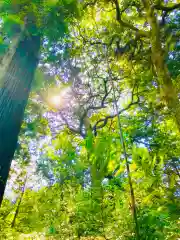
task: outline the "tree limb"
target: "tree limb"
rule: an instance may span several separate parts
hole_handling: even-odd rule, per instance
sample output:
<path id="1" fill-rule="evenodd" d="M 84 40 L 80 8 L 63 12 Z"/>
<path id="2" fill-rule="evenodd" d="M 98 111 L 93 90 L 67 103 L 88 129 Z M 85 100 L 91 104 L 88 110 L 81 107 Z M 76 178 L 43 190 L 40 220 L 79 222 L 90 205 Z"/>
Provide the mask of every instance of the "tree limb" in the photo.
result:
<path id="1" fill-rule="evenodd" d="M 67 120 L 61 112 L 59 113 L 62 119 L 65 123 L 67 127 L 72 133 L 79 134 L 84 138 L 85 136 L 80 129 L 76 129 L 71 126 L 70 125 Z"/>
<path id="2" fill-rule="evenodd" d="M 114 0 L 114 1 L 116 8 L 116 18 L 117 20 L 120 24 L 121 25 L 124 27 L 128 28 L 134 31 L 140 35 L 142 37 L 147 37 L 149 36 L 149 32 L 141 30 L 140 30 L 133 25 L 129 23 L 122 20 L 121 15 L 121 11 L 119 5 L 118 0 Z"/>
<path id="3" fill-rule="evenodd" d="M 85 4 L 83 8 L 84 10 L 89 6 L 95 6 L 95 5 L 97 2 L 97 0 L 93 0 L 95 1 L 91 1 Z"/>
<path id="4" fill-rule="evenodd" d="M 169 5 L 165 6 L 161 4 L 158 4 L 154 5 L 154 8 L 157 10 L 161 10 L 166 12 L 170 12 L 176 9 L 179 9 L 180 7 L 180 3 L 176 4 L 174 4 L 167 6 Z"/>
<path id="5" fill-rule="evenodd" d="M 102 128 L 107 124 L 108 120 L 112 119 L 113 118 L 119 116 L 117 115 L 122 113 L 129 109 L 130 107 L 134 105 L 139 103 L 139 100 L 135 101 L 137 102 L 132 102 L 129 104 L 128 105 L 128 106 L 123 109 L 122 109 L 117 113 L 119 114 L 117 114 L 109 115 L 102 119 L 98 120 L 94 126 L 93 125 L 92 129 L 96 134 L 97 129 L 101 129 Z"/>

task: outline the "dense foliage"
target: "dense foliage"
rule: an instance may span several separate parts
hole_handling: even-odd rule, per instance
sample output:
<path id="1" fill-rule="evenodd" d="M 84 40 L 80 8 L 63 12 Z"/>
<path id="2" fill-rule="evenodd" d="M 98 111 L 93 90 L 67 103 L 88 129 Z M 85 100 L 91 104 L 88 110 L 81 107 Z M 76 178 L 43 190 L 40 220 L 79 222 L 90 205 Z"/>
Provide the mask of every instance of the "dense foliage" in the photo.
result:
<path id="1" fill-rule="evenodd" d="M 0 239 L 51 239 L 110 240 L 131 239 L 152 240 L 157 239 L 164 240 L 179 239 L 180 235 L 179 228 L 180 200 L 179 184 L 180 176 L 180 104 L 179 100 L 180 58 L 179 46 L 180 6 L 179 1 L 137 0 L 102 0 L 96 1 L 52 0 L 47 2 L 34 0 L 26 1 L 6 1 L 0 4 L 2 14 L 0 48 L 2 59 L 12 44 L 16 31 L 22 31 L 27 13 L 36 16 L 36 34 L 42 35 L 40 59 L 36 72 L 19 137 L 15 155 L 13 160 L 4 198 L 0 211 Z M 28 28 L 28 34 L 32 33 Z"/>

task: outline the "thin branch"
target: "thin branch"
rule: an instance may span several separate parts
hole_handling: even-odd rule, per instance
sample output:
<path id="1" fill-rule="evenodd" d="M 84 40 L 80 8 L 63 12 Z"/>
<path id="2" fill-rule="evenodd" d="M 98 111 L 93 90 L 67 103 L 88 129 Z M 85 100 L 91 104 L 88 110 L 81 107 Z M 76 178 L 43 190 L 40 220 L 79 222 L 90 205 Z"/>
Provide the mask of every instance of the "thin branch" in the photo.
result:
<path id="1" fill-rule="evenodd" d="M 72 133 L 79 134 L 84 138 L 85 137 L 81 130 L 80 129 L 76 129 L 71 126 L 70 125 L 67 120 L 62 113 L 61 111 L 60 113 L 59 113 L 62 119 L 66 125 L 67 127 Z"/>
<path id="2" fill-rule="evenodd" d="M 137 32 L 139 36 L 143 37 L 147 37 L 149 36 L 149 32 L 148 31 L 144 31 L 140 30 L 133 25 L 129 23 L 122 20 L 121 15 L 121 11 L 119 5 L 118 0 L 114 0 L 114 1 L 116 8 L 116 18 L 117 20 L 120 24 L 121 25 L 124 27 L 128 28 L 136 32 L 136 34 Z"/>
<path id="3" fill-rule="evenodd" d="M 137 47 L 138 40 L 139 41 L 141 40 L 139 35 L 136 35 L 135 39 L 132 39 L 127 42 L 123 47 L 120 47 L 120 40 L 117 40 L 116 42 L 116 46 L 117 48 L 115 53 L 118 57 L 118 55 L 122 55 L 128 52 L 133 48 L 134 50 L 134 52 Z"/>
<path id="4" fill-rule="evenodd" d="M 118 114 L 109 115 L 102 119 L 98 120 L 94 126 L 92 128 L 95 133 L 97 130 L 98 129 L 100 129 L 104 127 L 104 125 L 105 127 L 107 123 L 110 119 L 114 119 L 113 118 L 118 116 L 120 114 L 124 112 L 130 108 L 132 106 L 139 103 L 139 98 L 138 101 L 134 102 L 132 102 L 129 104 L 128 105 L 126 108 L 119 110 Z"/>
<path id="5" fill-rule="evenodd" d="M 99 110 L 103 108 L 106 108 L 106 106 L 105 106 L 101 104 L 102 105 L 96 106 L 89 106 L 86 111 L 87 112 L 91 110 Z"/>
<path id="6" fill-rule="evenodd" d="M 103 108 L 106 108 L 105 104 L 105 100 L 106 100 L 111 91 L 111 88 L 108 92 L 107 86 L 107 82 L 108 81 L 104 80 L 104 89 L 105 95 L 104 95 L 100 105 L 98 106 L 89 106 L 86 111 L 87 114 L 89 112 L 87 111 L 94 110 L 99 110 Z"/>
<path id="7" fill-rule="evenodd" d="M 22 200 L 24 196 L 25 190 L 26 185 L 28 177 L 28 176 L 27 172 L 24 180 L 24 184 L 22 188 L 22 192 L 20 198 L 16 209 L 15 212 L 11 225 L 11 228 L 14 228 L 16 221 L 16 220 L 18 216 Z"/>
<path id="8" fill-rule="evenodd" d="M 89 6 L 95 6 L 95 5 L 97 2 L 97 0 L 93 0 L 95 1 L 91 1 L 85 4 L 83 8 L 84 10 Z"/>
<path id="9" fill-rule="evenodd" d="M 104 80 L 104 93 L 105 93 L 101 101 L 100 105 L 96 106 L 90 105 L 92 106 L 87 107 L 87 110 L 86 108 L 81 116 L 80 121 L 79 132 L 80 130 L 82 136 L 82 133 L 83 135 L 82 130 L 84 123 L 84 119 L 85 119 L 87 115 L 90 110 L 99 110 L 105 108 L 106 108 L 105 103 L 106 100 L 112 89 L 111 88 L 108 92 L 107 86 L 107 82 L 104 78 L 103 82 Z M 86 105 L 92 97 L 90 96 L 87 102 L 86 101 Z M 97 95 L 93 95 L 91 96 L 95 96 Z M 99 96 L 98 94 L 97 97 Z"/>
<path id="10" fill-rule="evenodd" d="M 108 81 L 104 79 L 103 78 L 104 86 L 104 90 L 105 94 L 102 100 L 101 106 L 102 105 L 103 107 L 108 96 L 111 92 L 112 88 L 111 87 L 109 91 L 108 92 L 107 83 Z"/>
<path id="11" fill-rule="evenodd" d="M 177 9 L 180 9 L 180 3 L 176 4 L 174 4 L 167 6 L 161 5 L 163 4 L 158 4 L 154 5 L 154 8 L 158 10 L 161 10 L 166 12 L 170 12 Z"/>

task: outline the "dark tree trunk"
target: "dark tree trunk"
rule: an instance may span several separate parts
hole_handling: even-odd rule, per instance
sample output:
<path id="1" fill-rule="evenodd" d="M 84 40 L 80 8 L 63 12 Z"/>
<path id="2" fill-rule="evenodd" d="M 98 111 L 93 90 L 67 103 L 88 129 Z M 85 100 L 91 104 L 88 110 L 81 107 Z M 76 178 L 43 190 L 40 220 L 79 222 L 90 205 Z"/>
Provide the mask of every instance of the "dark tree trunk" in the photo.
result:
<path id="1" fill-rule="evenodd" d="M 1 77 L 0 78 L 0 139 L 0 206 L 2 201 L 7 180 L 11 164 L 16 148 L 19 133 L 23 118 L 24 112 L 27 102 L 31 87 L 31 85 L 38 62 L 38 58 L 40 47 L 40 36 L 38 35 L 28 36 L 24 34 L 21 38 L 17 44 L 16 49 L 12 57 L 8 63 L 8 67 L 4 73 L 0 73 Z"/>

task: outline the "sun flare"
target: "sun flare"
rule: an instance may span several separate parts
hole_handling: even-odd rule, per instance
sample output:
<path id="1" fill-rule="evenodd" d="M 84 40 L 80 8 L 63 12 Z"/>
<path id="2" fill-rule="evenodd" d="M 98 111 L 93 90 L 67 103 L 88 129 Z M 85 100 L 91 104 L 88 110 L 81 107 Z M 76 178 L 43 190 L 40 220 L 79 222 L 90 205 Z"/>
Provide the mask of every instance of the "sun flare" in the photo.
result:
<path id="1" fill-rule="evenodd" d="M 58 105 L 59 107 L 61 103 L 61 99 L 60 95 L 54 95 L 56 96 L 52 96 L 50 100 L 53 105 L 57 107 Z"/>

